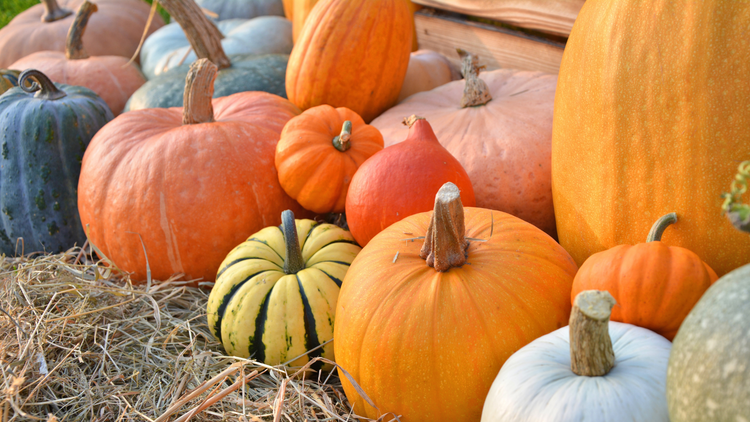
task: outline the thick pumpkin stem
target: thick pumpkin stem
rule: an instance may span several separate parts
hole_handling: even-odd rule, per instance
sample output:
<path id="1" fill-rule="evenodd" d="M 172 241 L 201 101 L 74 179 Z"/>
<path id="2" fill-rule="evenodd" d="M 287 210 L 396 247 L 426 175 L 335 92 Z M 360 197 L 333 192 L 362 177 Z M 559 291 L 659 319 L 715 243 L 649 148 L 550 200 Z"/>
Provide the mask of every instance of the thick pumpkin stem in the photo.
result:
<path id="1" fill-rule="evenodd" d="M 574 373 L 583 376 L 602 376 L 607 374 L 614 365 L 615 358 L 612 343 L 609 334 L 609 320 L 612 308 L 616 302 L 610 293 L 606 291 L 589 290 L 579 293 L 575 298 L 569 322 L 571 357 L 571 368 Z"/>
<path id="2" fill-rule="evenodd" d="M 412 115 L 408 117 L 403 119 L 402 123 L 410 128 L 419 120 L 427 120 L 423 117 L 421 117 L 416 115 Z"/>
<path id="3" fill-rule="evenodd" d="M 677 217 L 676 213 L 672 212 L 663 216 L 656 221 L 650 230 L 647 238 L 647 242 L 660 241 L 663 234 L 667 227 L 676 222 L 677 222 Z"/>
<path id="4" fill-rule="evenodd" d="M 459 55 L 462 59 L 462 73 L 466 81 L 463 95 L 461 99 L 461 107 L 464 108 L 472 106 L 477 106 L 485 104 L 492 100 L 489 88 L 485 82 L 479 78 L 479 73 L 485 66 L 479 66 L 478 57 L 461 49 L 457 49 Z"/>
<path id="5" fill-rule="evenodd" d="M 426 260 L 428 265 L 441 272 L 445 272 L 454 267 L 459 267 L 466 263 L 468 243 L 465 238 L 464 214 L 458 187 L 449 181 L 441 187 L 436 196 L 434 210 L 420 255 L 421 258 Z"/>
<path id="6" fill-rule="evenodd" d="M 89 19 L 98 9 L 97 5 L 89 2 L 90 1 L 84 1 L 79 8 L 77 12 L 73 23 L 70 28 L 67 36 L 66 49 L 66 59 L 73 60 L 85 59 L 89 57 L 83 46 L 82 39 L 86 29 Z"/>
<path id="7" fill-rule="evenodd" d="M 214 120 L 212 101 L 214 90 L 214 81 L 217 75 L 217 67 L 207 59 L 200 59 L 192 64 L 186 78 L 186 82 L 183 101 L 183 125 L 206 123 L 213 122 Z"/>
<path id="8" fill-rule="evenodd" d="M 223 36 L 216 26 L 208 19 L 194 0 L 160 0 L 160 2 L 170 15 L 174 19 L 179 23 L 186 35 L 194 52 L 198 58 L 206 58 L 218 66 L 219 70 L 224 69 L 231 66 L 231 62 L 226 55 L 221 44 L 221 40 Z"/>
<path id="9" fill-rule="evenodd" d="M 284 262 L 284 272 L 287 274 L 295 274 L 306 267 L 301 251 L 294 215 L 291 210 L 286 210 L 282 212 L 282 225 L 286 248 L 286 258 Z"/>
<path id="10" fill-rule="evenodd" d="M 63 91 L 58 89 L 50 79 L 46 75 L 39 71 L 34 69 L 28 69 L 21 73 L 18 82 L 18 86 L 25 92 L 30 93 L 37 92 L 33 97 L 46 100 L 56 100 L 65 97 L 67 94 Z M 29 79 L 33 80 L 34 82 L 30 83 Z"/>
<path id="11" fill-rule="evenodd" d="M 723 211 L 734 226 L 738 229 L 746 232 L 750 232 L 750 205 L 742 204 L 742 196 L 747 190 L 748 183 L 750 182 L 750 161 L 744 161 L 739 165 L 735 180 L 731 182 L 730 192 L 721 195 L 726 199 L 722 206 Z"/>
<path id="12" fill-rule="evenodd" d="M 58 4 L 56 0 L 42 0 L 42 2 L 45 12 L 42 16 L 42 22 L 51 22 L 63 19 L 73 13 L 72 11 L 67 9 L 61 8 Z"/>
<path id="13" fill-rule="evenodd" d="M 333 139 L 333 146 L 338 150 L 343 152 L 348 150 L 351 146 L 350 140 L 351 136 L 352 128 L 352 122 L 347 120 L 343 124 L 341 133 Z"/>

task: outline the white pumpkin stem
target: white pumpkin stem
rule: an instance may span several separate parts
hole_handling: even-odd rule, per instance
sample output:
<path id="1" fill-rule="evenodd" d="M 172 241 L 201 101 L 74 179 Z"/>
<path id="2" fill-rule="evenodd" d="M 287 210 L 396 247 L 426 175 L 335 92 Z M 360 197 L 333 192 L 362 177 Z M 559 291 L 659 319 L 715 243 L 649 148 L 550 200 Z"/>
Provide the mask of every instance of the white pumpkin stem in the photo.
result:
<path id="1" fill-rule="evenodd" d="M 186 82 L 183 103 L 183 125 L 206 123 L 213 122 L 214 120 L 212 101 L 214 90 L 214 81 L 217 75 L 218 67 L 205 58 L 198 60 L 192 64 L 186 78 Z"/>
<path id="2" fill-rule="evenodd" d="M 221 44 L 221 40 L 223 36 L 216 26 L 208 19 L 194 0 L 160 0 L 160 2 L 170 15 L 174 19 L 179 23 L 186 35 L 194 52 L 198 58 L 206 58 L 217 65 L 219 70 L 224 69 L 231 66 L 231 62 L 226 55 Z"/>
<path id="3" fill-rule="evenodd" d="M 44 8 L 45 12 L 42 16 L 42 22 L 53 22 L 64 18 L 74 13 L 70 10 L 62 8 L 59 6 L 56 0 L 41 0 Z"/>
<path id="4" fill-rule="evenodd" d="M 661 241 L 661 238 L 666 228 L 672 224 L 677 222 L 677 217 L 676 213 L 672 212 L 663 216 L 657 220 L 651 228 L 647 238 L 646 242 Z"/>
<path id="5" fill-rule="evenodd" d="M 614 365 L 615 358 L 612 343 L 609 334 L 609 320 L 612 308 L 616 302 L 610 293 L 606 291 L 589 290 L 579 293 L 575 298 L 569 322 L 571 357 L 571 368 L 574 373 L 583 376 L 602 376 L 607 374 Z"/>
<path id="6" fill-rule="evenodd" d="M 426 260 L 428 265 L 441 272 L 447 271 L 451 268 L 462 266 L 466 261 L 468 243 L 465 238 L 464 214 L 458 187 L 449 181 L 441 187 L 436 196 L 434 210 L 420 255 L 421 258 Z"/>
<path id="7" fill-rule="evenodd" d="M 480 66 L 478 57 L 459 48 L 457 51 L 462 60 L 462 73 L 466 81 L 462 98 L 461 99 L 461 107 L 463 108 L 482 105 L 487 103 L 492 100 L 489 88 L 485 81 L 479 78 L 480 71 L 486 67 Z"/>
<path id="8" fill-rule="evenodd" d="M 284 261 L 284 272 L 287 274 L 294 274 L 306 268 L 306 265 L 302 255 L 298 237 L 298 233 L 296 227 L 296 223 L 293 212 L 290 210 L 286 210 L 282 212 L 282 225 L 286 248 L 286 258 Z"/>
<path id="9" fill-rule="evenodd" d="M 84 34 L 89 20 L 92 14 L 96 12 L 98 9 L 97 5 L 89 2 L 90 1 L 84 1 L 79 8 L 77 12 L 74 20 L 68 32 L 66 43 L 66 58 L 69 60 L 76 60 L 85 59 L 89 57 L 84 48 L 82 40 Z"/>

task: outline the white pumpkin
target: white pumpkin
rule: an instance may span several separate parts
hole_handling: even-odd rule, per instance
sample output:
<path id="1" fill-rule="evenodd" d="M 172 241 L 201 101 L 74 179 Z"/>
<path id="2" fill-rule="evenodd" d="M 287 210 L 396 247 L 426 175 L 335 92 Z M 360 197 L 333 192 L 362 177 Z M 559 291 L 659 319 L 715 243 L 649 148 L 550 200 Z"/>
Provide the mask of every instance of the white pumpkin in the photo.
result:
<path id="1" fill-rule="evenodd" d="M 421 92 L 428 91 L 448 83 L 462 78 L 458 66 L 454 65 L 443 55 L 434 51 L 425 49 L 421 49 L 411 53 L 406 75 L 398 98 L 397 103 L 401 102 L 408 97 L 416 93 Z"/>
<path id="2" fill-rule="evenodd" d="M 636 422 L 645 421 L 654 422 L 669 421 L 666 397 L 666 377 L 671 343 L 663 337 L 646 329 L 628 324 L 608 321 L 614 298 L 610 304 L 606 304 L 606 316 L 598 330 L 605 330 L 583 341 L 579 334 L 578 344 L 595 344 L 594 349 L 604 349 L 598 344 L 597 336 L 605 336 L 610 345 L 614 364 L 606 374 L 599 376 L 579 375 L 572 370 L 570 335 L 572 325 L 559 329 L 532 342 L 515 353 L 505 363 L 494 382 L 484 404 L 481 422 L 570 422 L 589 421 L 616 422 L 623 421 Z M 576 296 L 576 304 L 584 294 L 611 297 L 608 292 L 586 291 Z M 604 358 L 590 360 L 599 364 Z M 592 306 L 602 309 L 603 304 L 599 303 Z M 595 351 L 583 353 L 595 356 Z M 575 357 L 582 356 L 576 351 Z"/>

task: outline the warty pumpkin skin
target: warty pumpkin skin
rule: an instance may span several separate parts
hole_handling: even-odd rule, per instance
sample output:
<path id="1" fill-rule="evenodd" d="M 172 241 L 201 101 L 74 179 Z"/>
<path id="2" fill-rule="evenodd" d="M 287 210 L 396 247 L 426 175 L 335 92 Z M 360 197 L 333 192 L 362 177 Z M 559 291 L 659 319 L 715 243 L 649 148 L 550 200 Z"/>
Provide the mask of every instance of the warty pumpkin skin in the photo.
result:
<path id="1" fill-rule="evenodd" d="M 260 16 L 267 16 L 271 15 L 280 16 L 284 16 L 284 9 L 282 0 L 195 0 L 199 6 L 216 14 L 219 21 L 233 19 L 251 19 Z"/>
<path id="2" fill-rule="evenodd" d="M 746 263 L 750 254 L 750 237 L 740 234 L 716 211 L 722 202 L 718 194 L 732 176 L 736 160 L 750 155 L 750 84 L 744 76 L 750 74 L 750 44 L 746 33 L 750 23 L 750 3 L 712 0 L 697 3 L 669 0 L 660 0 L 646 3 L 635 0 L 619 0 L 604 2 L 586 2 L 578 16 L 567 43 L 560 70 L 555 105 L 552 151 L 552 189 L 560 242 L 580 264 L 593 254 L 620 244 L 633 244 L 640 241 L 655 219 L 668 212 L 677 212 L 681 220 L 663 236 L 665 243 L 686 248 L 697 254 L 720 276 Z"/>
<path id="3" fill-rule="evenodd" d="M 86 239 L 77 210 L 76 188 L 80 170 L 80 162 L 91 139 L 113 116 L 105 102 L 89 89 L 83 87 L 54 84 L 40 72 L 30 69 L 21 74 L 19 87 L 12 88 L 0 96 L 0 156 L 0 252 L 8 256 L 39 251 L 58 253 L 77 245 L 82 246 Z M 42 88 L 36 92 L 26 85 L 32 79 Z M 23 237 L 23 243 L 16 240 Z"/>
<path id="4" fill-rule="evenodd" d="M 291 53 L 286 79 L 287 97 L 303 110 L 322 104 L 328 104 L 334 107 L 346 107 L 356 112 L 368 123 L 378 115 L 395 103 L 406 73 L 411 48 L 412 26 L 410 14 L 405 0 L 364 0 L 353 2 L 349 0 L 321 0 L 312 11 Z"/>

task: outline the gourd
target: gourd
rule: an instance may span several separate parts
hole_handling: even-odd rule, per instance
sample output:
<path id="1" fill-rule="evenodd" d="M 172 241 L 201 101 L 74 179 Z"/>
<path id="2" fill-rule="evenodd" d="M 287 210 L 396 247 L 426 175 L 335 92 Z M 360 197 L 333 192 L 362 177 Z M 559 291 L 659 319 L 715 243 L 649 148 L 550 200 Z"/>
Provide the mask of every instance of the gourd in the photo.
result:
<path id="1" fill-rule="evenodd" d="M 565 422 L 593 421 L 624 422 L 638 421 L 669 422 L 666 403 L 666 376 L 671 344 L 661 336 L 641 327 L 609 321 L 610 311 L 615 301 L 607 291 L 587 290 L 578 294 L 575 299 L 569 325 L 537 339 L 521 349 L 508 359 L 497 376 L 485 401 L 481 422 L 530 422 L 534 421 Z"/>
<path id="2" fill-rule="evenodd" d="M 368 405 L 347 378 L 341 377 L 346 397 L 359 414 L 375 419 L 387 411 L 400 416 L 401 421 L 445 421 L 466 422 L 479 420 L 484 400 L 495 376 L 509 356 L 533 340 L 567 324 L 570 313 L 569 293 L 576 267 L 569 255 L 552 239 L 534 226 L 502 212 L 478 208 L 462 208 L 458 187 L 448 182 L 436 195 L 434 211 L 412 215 L 382 231 L 361 251 L 348 270 L 338 299 L 334 332 L 334 349 L 337 363 L 348 372 L 378 408 Z M 420 236 L 425 236 L 425 242 L 413 241 Z"/>
<path id="3" fill-rule="evenodd" d="M 640 241 L 655 219 L 668 212 L 677 212 L 682 222 L 664 234 L 664 243 L 692 250 L 720 276 L 747 263 L 750 255 L 750 237 L 737 232 L 717 211 L 721 201 L 717 194 L 732 176 L 732 169 L 725 163 L 750 155 L 750 84 L 738 82 L 738 75 L 750 75 L 750 49 L 746 33 L 750 25 L 750 3 L 713 0 L 692 4 L 678 1 L 646 3 L 636 0 L 618 0 L 605 2 L 586 2 L 578 15 L 567 43 L 560 70 L 555 103 L 552 149 L 552 192 L 560 242 L 580 265 L 592 254 L 622 244 L 634 244 Z"/>
<path id="4" fill-rule="evenodd" d="M 251 19 L 260 16 L 276 15 L 277 16 L 284 16 L 284 10 L 282 0 L 196 0 L 197 4 L 204 9 L 216 14 L 219 21 L 233 19 Z"/>
<path id="5" fill-rule="evenodd" d="M 466 80 L 452 82 L 428 91 L 415 94 L 376 118 L 371 123 L 383 133 L 386 148 L 406 138 L 406 130 L 400 123 L 404 115 L 418 114 L 430 120 L 439 141 L 461 164 L 469 175 L 479 207 L 498 210 L 512 214 L 540 228 L 551 236 L 556 236 L 551 184 L 551 147 L 553 106 L 557 76 L 545 73 L 502 69 L 479 74 L 478 56 L 462 52 L 462 71 Z"/>
<path id="6" fill-rule="evenodd" d="M 285 192 L 300 203 L 304 208 L 320 214 L 344 212 L 348 188 L 353 176 L 362 163 L 374 154 L 383 149 L 383 138 L 377 129 L 365 124 L 361 117 L 347 108 L 334 108 L 328 105 L 321 105 L 310 109 L 293 118 L 285 125 L 276 148 L 275 163 L 281 185 Z"/>
<path id="7" fill-rule="evenodd" d="M 605 251 L 594 254 L 585 261 L 576 275 L 571 293 L 571 302 L 580 292 L 593 289 L 609 291 L 618 303 L 611 316 L 612 321 L 623 322 L 646 328 L 672 340 L 684 319 L 705 292 L 718 278 L 715 272 L 694 253 L 684 248 L 668 246 L 660 240 L 667 227 L 677 221 L 676 214 L 670 213 L 657 220 L 652 227 L 646 242 L 635 245 L 619 245 Z"/>
<path id="8" fill-rule="evenodd" d="M 219 266 L 231 249 L 261 228 L 278 223 L 281 210 L 291 209 L 305 216 L 300 206 L 285 194 L 279 185 L 273 162 L 275 146 L 285 123 L 300 112 L 294 105 L 277 96 L 261 92 L 242 93 L 212 100 L 216 67 L 205 58 L 195 62 L 187 78 L 184 108 L 138 110 L 121 114 L 95 136 L 83 159 L 78 200 L 82 224 L 89 227 L 88 238 L 119 268 L 130 273 L 135 282 L 146 280 L 148 267 L 154 279 L 164 280 L 177 273 L 183 273 L 186 280 L 214 280 Z"/>
<path id="9" fill-rule="evenodd" d="M 406 75 L 397 102 L 401 102 L 409 96 L 418 92 L 428 91 L 435 88 L 461 78 L 459 70 L 455 68 L 450 61 L 441 54 L 431 50 L 418 50 L 411 53 Z"/>
<path id="10" fill-rule="evenodd" d="M 0 252 L 8 256 L 38 252 L 59 253 L 76 245 L 82 246 L 86 238 L 78 216 L 76 190 L 80 169 L 80 161 L 90 140 L 113 116 L 104 101 L 87 88 L 53 83 L 42 73 L 33 69 L 28 69 L 19 76 L 19 86 L 10 89 L 0 96 L 0 168 L 0 187 Z"/>
<path id="11" fill-rule="evenodd" d="M 16 16 L 10 23 L 0 30 L 0 68 L 6 68 L 12 63 L 37 51 L 65 51 L 66 35 L 74 19 L 74 12 L 84 0 L 41 0 L 41 4 L 33 6 Z M 133 56 L 141 40 L 149 18 L 150 6 L 142 0 L 96 0 L 100 12 L 89 25 L 83 42 L 92 56 L 102 56 L 115 55 L 129 58 Z M 164 25 L 162 18 L 157 13 L 150 22 L 147 33 L 149 35 Z"/>
<path id="12" fill-rule="evenodd" d="M 317 355 L 334 361 L 332 338 L 337 299 L 342 281 L 352 261 L 361 249 L 347 231 L 331 224 L 321 224 L 309 219 L 295 220 L 292 212 L 288 210 L 282 213 L 282 225 L 268 227 L 252 235 L 228 254 L 221 265 L 208 301 L 207 310 L 208 325 L 215 337 L 220 340 L 228 354 L 241 357 L 249 357 L 269 365 L 287 364 L 291 366 L 302 366 Z M 321 361 L 314 364 L 315 369 L 323 367 Z"/>
<path id="13" fill-rule="evenodd" d="M 107 104 L 115 116 L 119 115 L 129 98 L 139 87 L 145 83 L 145 79 L 136 65 L 130 63 L 128 58 L 114 55 L 100 56 L 89 56 L 82 41 L 89 19 L 98 9 L 97 5 L 85 0 L 79 7 L 68 34 L 65 52 L 49 51 L 40 51 L 27 56 L 12 64 L 12 68 L 25 69 L 32 68 L 42 71 L 53 81 L 70 85 L 84 86 L 98 94 Z"/>

